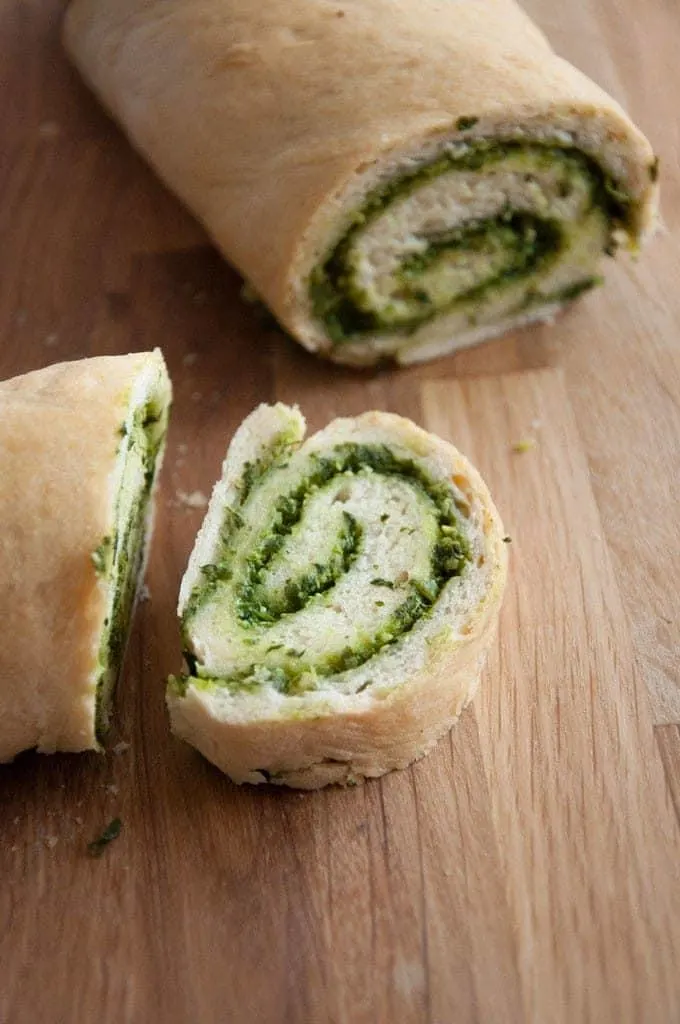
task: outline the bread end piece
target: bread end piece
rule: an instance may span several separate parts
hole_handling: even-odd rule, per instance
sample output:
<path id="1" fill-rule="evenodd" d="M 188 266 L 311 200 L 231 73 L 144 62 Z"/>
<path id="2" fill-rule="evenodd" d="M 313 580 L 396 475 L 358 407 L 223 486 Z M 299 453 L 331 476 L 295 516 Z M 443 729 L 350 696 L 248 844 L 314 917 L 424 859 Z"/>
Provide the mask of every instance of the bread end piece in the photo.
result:
<path id="1" fill-rule="evenodd" d="M 153 494 L 163 450 L 171 388 L 162 354 L 158 351 L 81 360 L 55 365 L 0 383 L 0 584 L 0 607 L 7 636 L 13 640 L 0 651 L 0 761 L 8 761 L 24 750 L 35 748 L 40 752 L 99 750 L 108 720 L 110 703 L 123 655 L 137 587 L 142 578 L 152 523 Z M 150 443 L 137 444 L 138 434 Z"/>

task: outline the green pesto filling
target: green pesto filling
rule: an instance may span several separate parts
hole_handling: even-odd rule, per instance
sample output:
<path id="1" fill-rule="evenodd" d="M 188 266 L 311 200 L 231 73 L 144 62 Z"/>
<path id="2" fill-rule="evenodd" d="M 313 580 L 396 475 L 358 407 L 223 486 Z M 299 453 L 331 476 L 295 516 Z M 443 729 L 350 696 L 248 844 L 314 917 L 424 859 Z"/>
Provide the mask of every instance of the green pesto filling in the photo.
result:
<path id="1" fill-rule="evenodd" d="M 124 424 L 120 431 L 126 461 L 114 515 L 117 525 L 112 535 L 105 538 L 93 554 L 92 558 L 97 574 L 107 580 L 113 594 L 109 612 L 101 639 L 99 654 L 100 674 L 97 686 L 95 710 L 95 733 L 98 742 L 102 742 L 108 728 L 110 704 L 123 659 L 128 629 L 140 571 L 144 557 L 147 516 L 160 453 L 167 428 L 168 410 L 152 399 L 135 411 L 130 431 Z M 121 523 L 121 506 L 126 480 L 125 469 L 131 468 L 135 460 L 140 460 L 142 471 L 141 486 L 136 486 L 127 515 Z"/>
<path id="2" fill-rule="evenodd" d="M 183 633 L 190 672 L 236 692 L 256 690 L 263 682 L 289 695 L 313 688 L 317 679 L 359 667 L 389 645 L 395 644 L 432 608 L 448 580 L 463 573 L 470 558 L 469 545 L 453 493 L 447 484 L 433 480 L 414 460 L 396 454 L 386 445 L 342 444 L 325 453 L 313 453 L 308 457 L 309 469 L 291 490 L 278 496 L 266 534 L 246 558 L 236 579 L 234 567 L 247 511 L 243 497 L 239 508 L 229 511 L 221 532 L 221 548 L 216 562 L 202 567 L 202 581 L 193 591 L 183 617 Z M 436 525 L 426 578 L 413 578 L 398 586 L 402 598 L 374 632 L 359 630 L 352 644 L 310 659 L 306 652 L 279 642 L 267 644 L 266 631 L 271 625 L 306 608 L 312 601 L 325 600 L 362 550 L 363 530 L 353 515 L 342 511 L 338 531 L 324 561 L 313 562 L 303 571 L 288 577 L 283 585 L 273 588 L 265 584 L 287 541 L 305 528 L 305 512 L 309 498 L 337 486 L 338 478 L 398 477 L 417 493 Z M 233 602 L 234 615 L 245 642 L 261 648 L 254 660 L 227 678 L 214 679 L 195 659 L 192 640 L 196 618 L 205 606 L 219 607 L 222 601 Z M 376 589 L 374 606 L 382 607 L 381 587 L 395 589 L 394 582 L 377 577 L 370 582 Z M 266 468 L 257 467 L 258 481 L 281 466 L 268 459 Z M 241 492 L 254 502 L 258 501 L 257 489 L 242 487 Z M 175 687 L 186 688 L 186 680 L 175 680 Z"/>
<path id="3" fill-rule="evenodd" d="M 426 251 L 401 263 L 398 308 L 373 309 L 372 297 L 363 289 L 356 273 L 354 246 L 363 231 L 393 203 L 441 176 L 449 173 L 492 169 L 507 160 L 527 159 L 527 172 L 559 169 L 564 195 L 569 195 L 570 183 L 578 178 L 588 184 L 590 212 L 600 212 L 607 241 L 603 251 L 609 251 L 612 233 L 618 227 L 630 225 L 634 204 L 594 159 L 572 146 L 472 140 L 462 149 L 446 153 L 435 161 L 373 192 L 323 263 L 311 275 L 310 292 L 314 313 L 324 324 L 329 337 L 336 345 L 389 331 L 407 335 L 432 318 L 459 307 L 473 310 L 517 281 L 544 271 L 559 259 L 575 229 L 555 217 L 504 209 L 498 216 L 470 222 L 442 236 L 421 236 L 427 246 Z M 478 281 L 454 295 L 423 286 L 424 281 L 446 262 L 463 264 L 476 255 L 485 270 Z M 537 301 L 567 301 L 591 287 L 595 276 L 587 270 L 583 287 L 571 285 Z M 461 131 L 474 125 L 474 118 L 461 118 L 458 126 Z M 517 309 L 523 309 L 532 304 L 532 298 L 523 297 Z"/>
<path id="4" fill-rule="evenodd" d="M 268 537 L 258 551 L 247 563 L 246 577 L 241 585 L 238 600 L 238 613 L 243 623 L 258 622 L 276 622 L 283 614 L 293 614 L 306 606 L 313 596 L 328 591 L 344 573 L 348 571 L 358 552 L 361 536 L 361 528 L 354 517 L 343 511 L 343 525 L 328 559 L 325 563 L 315 562 L 308 571 L 301 573 L 297 579 L 287 579 L 281 592 L 269 593 L 262 585 L 262 577 L 265 569 L 270 567 L 281 547 L 286 536 L 301 522 L 301 508 L 295 521 L 291 520 L 278 534 Z"/>

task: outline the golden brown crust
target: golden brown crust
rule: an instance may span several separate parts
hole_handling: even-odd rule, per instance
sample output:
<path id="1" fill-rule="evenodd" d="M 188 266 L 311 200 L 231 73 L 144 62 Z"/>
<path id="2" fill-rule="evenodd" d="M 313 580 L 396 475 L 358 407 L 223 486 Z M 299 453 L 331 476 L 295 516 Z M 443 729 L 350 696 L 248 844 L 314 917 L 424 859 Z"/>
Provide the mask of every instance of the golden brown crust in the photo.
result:
<path id="1" fill-rule="evenodd" d="M 512 0 L 338 0 L 337 4 L 306 0 L 146 0 L 73 0 L 65 24 L 65 45 L 81 72 L 166 182 L 203 222 L 224 254 L 252 284 L 283 324 L 308 348 L 329 350 L 329 343 L 310 313 L 306 284 L 308 273 L 346 226 L 348 216 L 387 166 L 399 167 L 433 145 L 457 137 L 457 118 L 475 116 L 479 123 L 465 137 L 500 134 L 524 126 L 536 137 L 554 130 L 576 133 L 579 143 L 599 154 L 641 204 L 639 229 L 651 224 L 657 195 L 648 173 L 653 154 L 648 142 L 609 95 L 552 52 L 543 36 Z"/>
<path id="2" fill-rule="evenodd" d="M 0 383 L 0 617 L 4 636 L 0 645 L 0 761 L 10 759 L 22 750 L 35 746 L 44 752 L 95 748 L 93 675 L 106 605 L 106 593 L 95 572 L 91 556 L 112 528 L 113 510 L 112 477 L 131 384 L 149 354 L 144 353 L 122 357 L 103 357 L 56 365 Z"/>

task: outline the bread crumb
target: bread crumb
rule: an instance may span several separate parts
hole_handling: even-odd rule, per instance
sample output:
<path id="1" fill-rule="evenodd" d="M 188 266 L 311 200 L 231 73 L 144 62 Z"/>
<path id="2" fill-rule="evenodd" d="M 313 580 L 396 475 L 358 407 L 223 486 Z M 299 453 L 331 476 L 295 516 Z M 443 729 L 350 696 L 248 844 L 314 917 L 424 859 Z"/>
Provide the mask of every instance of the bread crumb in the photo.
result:
<path id="1" fill-rule="evenodd" d="M 201 392 L 197 391 L 196 391 L 191 394 L 191 400 L 195 402 L 201 401 L 202 397 L 202 396 Z"/>
<path id="2" fill-rule="evenodd" d="M 113 795 L 117 795 L 119 791 L 118 785 L 114 784 L 107 784 L 103 787 L 107 792 Z"/>
<path id="3" fill-rule="evenodd" d="M 59 335 L 55 332 L 51 332 L 45 337 L 44 342 L 45 347 L 53 347 L 57 345 L 59 340 Z"/>
<path id="4" fill-rule="evenodd" d="M 13 820 L 13 823 L 15 826 L 19 824 L 20 822 L 20 816 L 16 816 Z"/>
<path id="5" fill-rule="evenodd" d="M 57 836 L 52 835 L 45 837 L 44 844 L 50 849 L 54 849 L 54 847 L 58 844 L 59 840 Z"/>
<path id="6" fill-rule="evenodd" d="M 183 356 L 182 360 L 182 364 L 187 367 L 194 365 L 197 359 L 197 352 L 188 352 Z"/>
<path id="7" fill-rule="evenodd" d="M 512 443 L 511 447 L 513 452 L 519 454 L 525 453 L 534 449 L 537 447 L 537 442 L 535 438 L 527 437 L 518 440 Z"/>
<path id="8" fill-rule="evenodd" d="M 199 509 L 208 507 L 208 497 L 202 492 L 197 490 L 189 493 L 181 491 L 176 491 L 176 496 L 179 504 L 192 509 Z"/>
<path id="9" fill-rule="evenodd" d="M 178 455 L 182 456 L 187 454 L 189 450 L 189 446 L 184 443 L 180 443 L 177 447 Z"/>
<path id="10" fill-rule="evenodd" d="M 130 747 L 130 743 L 125 741 L 121 741 L 112 748 L 113 755 L 119 755 L 127 751 Z"/>
<path id="11" fill-rule="evenodd" d="M 150 591 L 146 583 L 144 583 L 141 588 L 139 594 L 139 602 L 144 603 L 150 601 L 151 597 Z"/>

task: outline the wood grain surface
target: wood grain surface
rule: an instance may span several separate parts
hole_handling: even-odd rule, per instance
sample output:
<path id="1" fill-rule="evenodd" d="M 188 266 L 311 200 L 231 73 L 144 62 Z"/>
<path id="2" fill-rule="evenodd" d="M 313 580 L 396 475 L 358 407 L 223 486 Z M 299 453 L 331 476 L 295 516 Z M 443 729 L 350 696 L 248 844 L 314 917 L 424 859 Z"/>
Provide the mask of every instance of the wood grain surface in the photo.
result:
<path id="1" fill-rule="evenodd" d="M 680 527 L 680 135 L 678 128 L 680 9 L 675 0 L 530 0 L 526 5 L 558 49 L 621 99 L 661 153 L 665 229 L 638 262 L 616 262 L 606 286 L 549 328 L 534 328 L 423 368 L 358 375 L 322 364 L 270 329 L 239 301 L 239 279 L 216 256 L 200 230 L 131 150 L 64 61 L 57 38 L 63 4 L 54 0 L 0 0 L 0 378 L 63 359 L 163 346 L 175 383 L 175 405 L 148 581 L 150 599 L 138 607 L 118 696 L 112 751 L 105 756 L 23 756 L 0 770 L 0 1024 L 326 1024 L 516 1024 L 671 1024 L 680 1020 Z M 203 513 L 186 496 L 209 493 L 233 429 L 256 403 L 276 398 L 300 403 L 315 429 L 333 417 L 375 407 L 400 411 L 457 443 L 485 474 L 512 537 L 510 581 L 498 640 L 476 703 L 430 757 L 413 768 L 354 789 L 307 794 L 235 787 L 167 730 L 163 678 L 181 664 L 175 609 L 178 584 Z M 123 833 L 99 860 L 88 858 L 85 844 L 118 815 Z M 536 447 L 518 455 L 512 442 L 535 437 Z"/>

